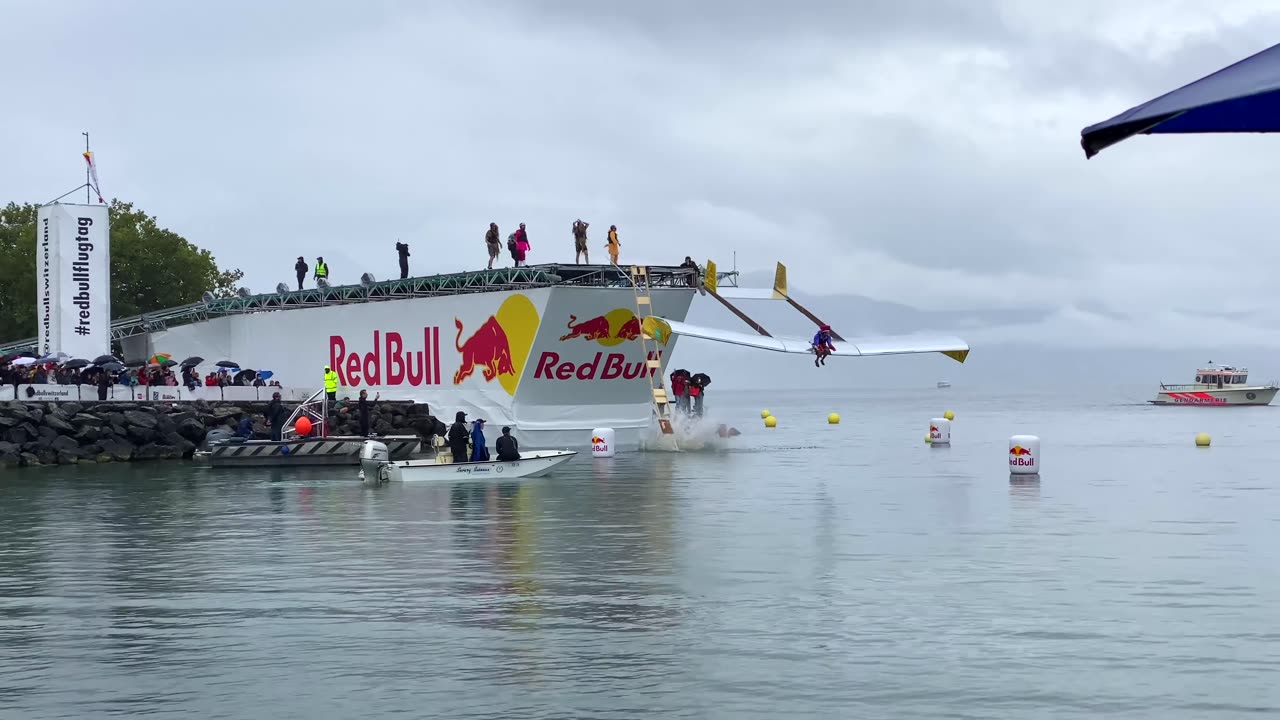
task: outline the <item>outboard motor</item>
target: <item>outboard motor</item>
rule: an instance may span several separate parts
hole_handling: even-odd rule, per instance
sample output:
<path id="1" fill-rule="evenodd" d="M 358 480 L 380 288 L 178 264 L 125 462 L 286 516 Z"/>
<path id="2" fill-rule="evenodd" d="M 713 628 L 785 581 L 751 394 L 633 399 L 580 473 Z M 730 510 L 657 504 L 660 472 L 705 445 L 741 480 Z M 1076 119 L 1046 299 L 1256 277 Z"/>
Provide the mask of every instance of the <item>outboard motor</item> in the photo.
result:
<path id="1" fill-rule="evenodd" d="M 384 469 L 390 462 L 389 448 L 383 442 L 372 440 L 367 440 L 362 443 L 359 457 L 361 469 L 360 476 L 365 484 L 376 485 L 383 483 L 385 474 Z"/>

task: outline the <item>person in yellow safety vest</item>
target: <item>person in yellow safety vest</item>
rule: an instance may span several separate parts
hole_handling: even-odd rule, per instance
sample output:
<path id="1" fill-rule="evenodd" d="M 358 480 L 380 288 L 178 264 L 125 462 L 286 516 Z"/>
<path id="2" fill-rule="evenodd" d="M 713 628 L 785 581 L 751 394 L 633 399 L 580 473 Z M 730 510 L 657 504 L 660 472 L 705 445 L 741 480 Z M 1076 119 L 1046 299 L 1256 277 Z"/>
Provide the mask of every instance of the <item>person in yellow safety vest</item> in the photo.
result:
<path id="1" fill-rule="evenodd" d="M 318 256 L 314 268 L 314 275 L 315 279 L 327 279 L 328 275 L 328 268 L 322 256 Z"/>
<path id="2" fill-rule="evenodd" d="M 336 395 L 339 383 L 339 377 L 337 373 L 333 371 L 329 365 L 326 365 L 324 369 L 324 383 L 327 401 L 331 407 L 336 404 Z"/>

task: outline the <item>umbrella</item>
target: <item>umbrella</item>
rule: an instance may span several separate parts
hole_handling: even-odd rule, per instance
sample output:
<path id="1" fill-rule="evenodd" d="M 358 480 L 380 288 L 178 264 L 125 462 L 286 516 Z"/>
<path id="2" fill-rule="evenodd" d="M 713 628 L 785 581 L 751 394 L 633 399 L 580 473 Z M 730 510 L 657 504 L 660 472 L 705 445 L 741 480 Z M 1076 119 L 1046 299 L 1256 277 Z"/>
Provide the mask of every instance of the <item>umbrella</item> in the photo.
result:
<path id="1" fill-rule="evenodd" d="M 14 354 L 13 357 L 28 357 L 34 359 L 40 357 L 36 352 L 29 350 L 21 351 Z"/>
<path id="2" fill-rule="evenodd" d="M 171 360 L 171 355 L 166 353 L 157 353 L 151 357 L 148 361 L 149 364 L 162 365 L 167 361 Z"/>
<path id="3" fill-rule="evenodd" d="M 194 367 L 205 361 L 204 358 L 197 356 L 192 356 L 182 361 L 181 364 L 182 367 Z"/>
<path id="4" fill-rule="evenodd" d="M 264 380 L 268 380 L 272 378 L 274 374 L 272 370 L 260 370 L 257 374 L 257 378 Z"/>
<path id="5" fill-rule="evenodd" d="M 64 369 L 76 369 L 83 368 L 91 364 L 88 360 L 82 359 L 72 359 L 63 364 Z"/>
<path id="6" fill-rule="evenodd" d="M 124 364 L 117 361 L 103 364 L 99 367 L 105 371 L 118 373 L 126 369 Z"/>
<path id="7" fill-rule="evenodd" d="M 45 363 L 55 362 L 60 362 L 65 359 L 68 359 L 70 356 L 62 352 L 57 352 L 45 356 L 39 359 L 38 362 Z"/>
<path id="8" fill-rule="evenodd" d="M 10 363 L 15 366 L 28 366 L 36 363 L 38 361 L 34 358 L 30 357 L 20 357 L 14 360 Z"/>
<path id="9" fill-rule="evenodd" d="M 676 376 L 689 377 L 690 373 L 685 369 L 677 369 L 671 373 L 672 376 Z"/>
<path id="10" fill-rule="evenodd" d="M 251 369 L 247 369 L 239 372 L 233 377 L 233 384 L 241 384 L 242 377 L 249 382 L 252 382 L 257 376 L 257 372 Z"/>
<path id="11" fill-rule="evenodd" d="M 701 386 L 706 386 L 710 384 L 711 380 L 707 374 L 703 373 L 698 373 L 693 375 L 691 379 Z"/>
<path id="12" fill-rule="evenodd" d="M 216 363 L 216 367 L 227 368 L 239 368 L 239 364 L 232 361 L 227 360 L 223 360 Z"/>
<path id="13" fill-rule="evenodd" d="M 1085 128 L 1081 134 L 1081 144 L 1088 159 L 1105 148 L 1138 134 L 1247 133 L 1280 132 L 1280 45 L 1275 45 L 1237 63 L 1122 113 L 1106 121 Z"/>
<path id="14" fill-rule="evenodd" d="M 99 356 L 93 360 L 93 364 L 98 365 L 104 365 L 108 363 L 117 362 L 118 364 L 119 360 L 111 355 L 103 355 Z"/>

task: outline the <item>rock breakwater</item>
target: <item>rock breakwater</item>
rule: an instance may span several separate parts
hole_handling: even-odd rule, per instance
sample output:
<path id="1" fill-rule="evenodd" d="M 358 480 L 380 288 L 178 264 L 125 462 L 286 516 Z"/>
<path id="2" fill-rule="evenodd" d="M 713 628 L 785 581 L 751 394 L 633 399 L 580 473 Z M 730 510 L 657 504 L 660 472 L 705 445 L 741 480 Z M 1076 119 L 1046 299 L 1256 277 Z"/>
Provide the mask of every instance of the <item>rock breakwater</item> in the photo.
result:
<path id="1" fill-rule="evenodd" d="M 253 419 L 255 438 L 270 438 L 265 422 L 266 402 L 214 403 L 203 401 L 176 403 L 114 402 L 90 402 L 26 403 L 13 401 L 0 404 L 0 468 L 189 458 L 211 430 L 221 427 L 235 429 L 246 413 Z M 409 402 L 378 402 L 370 414 L 370 429 L 377 434 L 417 434 L 425 440 L 435 433 L 439 426 L 426 405 Z M 358 421 L 354 404 L 330 413 L 331 434 L 350 435 L 358 433 Z M 286 404 L 291 413 L 297 404 Z"/>

